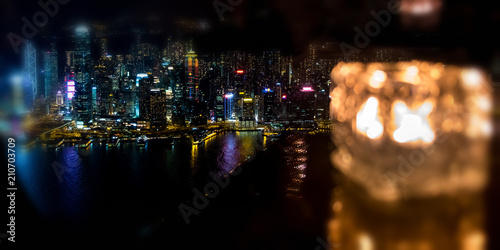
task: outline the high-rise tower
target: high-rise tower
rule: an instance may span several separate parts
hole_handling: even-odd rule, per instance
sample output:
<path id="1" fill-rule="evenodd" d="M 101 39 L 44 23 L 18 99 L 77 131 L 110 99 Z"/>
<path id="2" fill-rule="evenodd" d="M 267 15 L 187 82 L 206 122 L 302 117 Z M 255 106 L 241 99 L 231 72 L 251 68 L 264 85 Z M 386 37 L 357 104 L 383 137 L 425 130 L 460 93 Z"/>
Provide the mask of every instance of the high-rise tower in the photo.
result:
<path id="1" fill-rule="evenodd" d="M 25 108 L 28 110 L 32 110 L 36 96 L 38 91 L 36 59 L 36 50 L 33 46 L 31 42 L 28 42 L 25 47 L 24 52 L 24 65 L 23 74 L 24 92 Z"/>
<path id="2" fill-rule="evenodd" d="M 55 43 L 51 43 L 52 48 L 51 49 L 43 52 L 44 74 L 44 96 L 45 100 L 51 102 L 55 101 L 56 94 L 58 90 L 57 88 L 58 80 L 58 62 L 57 58 L 58 56 L 57 51 L 55 47 Z"/>

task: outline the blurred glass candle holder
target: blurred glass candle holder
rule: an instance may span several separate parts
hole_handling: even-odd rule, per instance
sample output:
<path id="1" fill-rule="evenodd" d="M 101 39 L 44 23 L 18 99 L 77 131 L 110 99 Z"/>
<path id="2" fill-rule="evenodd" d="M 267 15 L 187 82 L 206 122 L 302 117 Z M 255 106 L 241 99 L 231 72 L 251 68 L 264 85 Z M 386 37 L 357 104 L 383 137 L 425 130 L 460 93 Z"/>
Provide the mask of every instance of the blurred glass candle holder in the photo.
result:
<path id="1" fill-rule="evenodd" d="M 340 63 L 331 71 L 331 77 L 334 83 L 331 90 L 331 117 L 335 122 L 333 136 L 337 149 L 332 155 L 332 162 L 347 178 L 363 187 L 372 198 L 389 201 L 407 197 L 429 197 L 480 191 L 487 184 L 488 148 L 488 140 L 492 132 L 492 123 L 490 116 L 492 101 L 490 83 L 486 74 L 479 69 L 455 66 L 432 62 L 412 61 L 392 63 Z"/>

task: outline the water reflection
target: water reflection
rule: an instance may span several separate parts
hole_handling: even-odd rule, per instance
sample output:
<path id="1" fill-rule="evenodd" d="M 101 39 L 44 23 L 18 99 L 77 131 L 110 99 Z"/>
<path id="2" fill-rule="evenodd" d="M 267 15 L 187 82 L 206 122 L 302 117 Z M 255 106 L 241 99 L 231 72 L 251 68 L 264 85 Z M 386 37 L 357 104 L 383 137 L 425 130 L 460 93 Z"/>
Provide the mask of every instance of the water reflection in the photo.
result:
<path id="1" fill-rule="evenodd" d="M 203 144 L 196 146 L 189 140 L 176 140 L 173 145 L 161 140 L 151 140 L 146 147 L 139 147 L 133 142 L 122 141 L 117 147 L 110 148 L 104 143 L 95 142 L 86 149 L 76 148 L 72 145 L 66 145 L 58 150 L 39 145 L 29 150 L 19 150 L 17 168 L 20 187 L 27 195 L 38 212 L 49 219 L 58 218 L 62 215 L 78 218 L 97 213 L 112 217 L 116 216 L 112 210 L 126 210 L 136 206 L 142 206 L 141 200 L 147 200 L 148 206 L 159 207 L 171 203 L 175 204 L 186 199 L 183 195 L 191 196 L 192 187 L 206 182 L 205 178 L 209 178 L 208 172 L 216 168 L 227 173 L 234 170 L 244 160 L 255 152 L 255 148 L 262 145 L 262 136 L 257 132 L 245 132 L 239 133 L 227 132 L 206 140 Z M 101 206 L 106 206 L 108 210 L 101 212 Z"/>
<path id="2" fill-rule="evenodd" d="M 225 135 L 225 140 L 223 140 L 218 153 L 216 154 L 220 156 L 218 156 L 217 165 L 221 171 L 228 173 L 232 171 L 242 163 L 243 161 L 251 159 L 255 155 L 257 150 L 261 150 L 263 147 L 263 140 L 262 135 L 258 132 L 237 132 L 235 133 L 230 133 Z"/>
<path id="3" fill-rule="evenodd" d="M 85 189 L 84 185 L 86 185 L 87 179 L 86 171 L 82 167 L 82 161 L 81 157 L 78 153 L 78 149 L 73 147 L 64 147 L 61 151 L 56 161 L 63 165 L 60 168 L 61 183 L 60 181 L 61 189 L 61 195 L 60 199 L 66 211 L 71 215 L 75 217 L 81 215 L 83 207 L 82 205 Z"/>
<path id="4" fill-rule="evenodd" d="M 284 148 L 285 160 L 285 165 L 290 177 L 286 187 L 288 197 L 298 198 L 302 198 L 302 185 L 306 176 L 307 165 L 308 157 L 306 144 L 305 139 L 305 135 L 301 134 L 292 134 L 287 136 L 286 140 L 292 142 L 291 145 Z"/>

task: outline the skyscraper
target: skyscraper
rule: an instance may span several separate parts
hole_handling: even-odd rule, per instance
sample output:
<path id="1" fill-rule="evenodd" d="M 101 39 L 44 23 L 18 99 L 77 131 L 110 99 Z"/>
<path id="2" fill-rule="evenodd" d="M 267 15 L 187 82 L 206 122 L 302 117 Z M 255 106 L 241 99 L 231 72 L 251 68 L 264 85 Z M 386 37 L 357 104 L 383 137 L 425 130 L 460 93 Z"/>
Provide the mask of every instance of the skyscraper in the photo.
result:
<path id="1" fill-rule="evenodd" d="M 55 99 L 56 94 L 58 90 L 57 88 L 58 78 L 58 62 L 57 58 L 58 56 L 56 48 L 54 43 L 51 44 L 52 48 L 49 50 L 43 52 L 44 74 L 44 97 L 46 101 L 53 102 Z"/>
<path id="2" fill-rule="evenodd" d="M 151 90 L 153 83 L 153 79 L 152 75 L 148 75 L 148 77 L 147 78 L 143 78 L 139 80 L 139 114 L 140 118 L 144 120 L 148 120 L 151 118 L 150 113 L 151 109 L 150 105 L 151 97 Z"/>
<path id="3" fill-rule="evenodd" d="M 198 66 L 198 61 L 197 54 L 192 50 L 190 50 L 186 56 L 185 59 L 185 66 L 186 70 L 185 72 L 186 76 L 187 94 L 187 98 L 197 100 L 199 97 L 199 78 L 200 78 Z"/>
<path id="4" fill-rule="evenodd" d="M 172 121 L 172 117 L 173 99 L 174 99 L 173 92 L 171 87 L 167 87 L 169 88 L 166 91 L 166 103 L 167 115 L 166 113 L 167 122 L 171 122 Z"/>
<path id="5" fill-rule="evenodd" d="M 78 26 L 75 31 L 74 43 L 75 47 L 74 54 L 75 76 L 76 82 L 85 89 L 86 85 L 88 82 L 88 71 L 87 67 L 89 62 L 90 52 L 90 37 L 88 28 L 85 26 Z"/>
<path id="6" fill-rule="evenodd" d="M 316 107 L 317 91 L 308 85 L 303 87 L 298 91 L 296 91 L 293 97 L 293 101 L 296 106 L 295 108 L 296 114 L 296 119 L 302 121 L 311 122 L 315 120 L 316 116 Z"/>
<path id="7" fill-rule="evenodd" d="M 31 42 L 28 42 L 25 47 L 24 52 L 24 61 L 23 76 L 24 90 L 24 94 L 25 110 L 32 110 L 36 96 L 38 92 L 37 72 L 36 61 L 36 51 Z"/>
<path id="8" fill-rule="evenodd" d="M 275 120 L 276 120 L 276 108 L 277 98 L 276 94 L 272 89 L 268 88 L 264 88 L 262 92 L 263 106 L 262 104 L 263 109 L 262 114 L 262 120 L 265 122 L 269 123 Z"/>
<path id="9" fill-rule="evenodd" d="M 166 126 L 167 108 L 167 92 L 163 89 L 151 89 L 150 94 L 150 102 L 149 100 L 150 106 L 149 117 L 151 124 L 151 128 L 156 129 L 161 129 Z"/>
<path id="10" fill-rule="evenodd" d="M 74 106 L 74 110 L 76 113 L 76 117 L 77 123 L 87 124 L 92 119 L 91 92 L 91 85 L 89 81 L 89 69 L 88 69 L 90 61 L 90 37 L 88 28 L 85 26 L 78 26 L 75 31 L 74 43 L 75 47 L 74 56 L 74 66 L 75 86 L 76 90 L 75 97 L 73 101 Z"/>

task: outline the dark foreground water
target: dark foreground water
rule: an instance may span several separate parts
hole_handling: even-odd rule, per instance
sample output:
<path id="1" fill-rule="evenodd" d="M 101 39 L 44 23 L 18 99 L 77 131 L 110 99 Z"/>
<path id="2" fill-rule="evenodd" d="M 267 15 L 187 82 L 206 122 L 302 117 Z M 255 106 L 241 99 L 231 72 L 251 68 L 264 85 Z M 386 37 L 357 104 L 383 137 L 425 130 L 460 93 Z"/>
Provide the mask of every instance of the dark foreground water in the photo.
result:
<path id="1" fill-rule="evenodd" d="M 122 142 L 118 148 L 107 148 L 105 144 L 93 144 L 89 149 L 79 149 L 67 146 L 56 150 L 38 146 L 29 150 L 17 150 L 17 184 L 18 188 L 17 209 L 16 244 L 27 246 L 50 246 L 54 249 L 68 249 L 84 247 L 98 247 L 148 249 L 316 249 L 319 245 L 317 238 L 325 238 L 325 221 L 329 214 L 330 191 L 332 187 L 331 168 L 328 155 L 332 147 L 328 135 L 289 134 L 276 141 L 266 140 L 259 132 L 229 132 L 219 135 L 198 146 L 193 146 L 189 139 L 178 139 L 171 145 L 164 141 L 150 141 L 146 148 L 140 148 L 131 142 Z M 217 185 L 214 178 L 222 182 Z"/>

